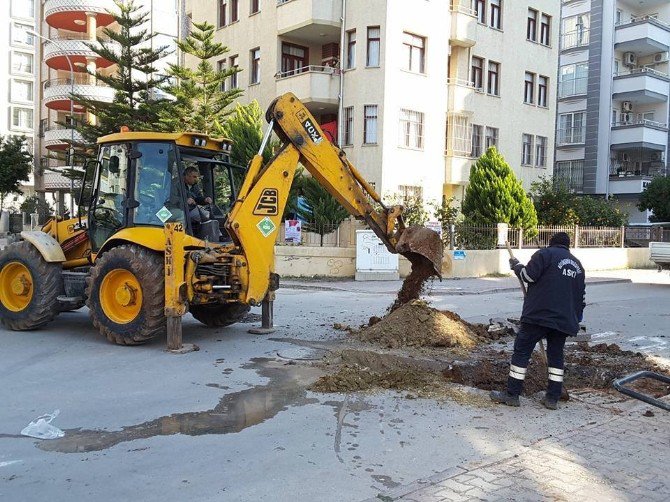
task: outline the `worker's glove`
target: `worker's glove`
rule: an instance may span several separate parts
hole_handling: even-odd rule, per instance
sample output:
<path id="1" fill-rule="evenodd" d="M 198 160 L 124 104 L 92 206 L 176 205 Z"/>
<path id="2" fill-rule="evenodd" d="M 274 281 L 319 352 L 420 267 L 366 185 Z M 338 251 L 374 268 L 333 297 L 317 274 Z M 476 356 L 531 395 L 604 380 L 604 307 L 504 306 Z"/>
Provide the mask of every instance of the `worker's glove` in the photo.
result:
<path id="1" fill-rule="evenodd" d="M 519 260 L 515 258 L 510 258 L 509 261 L 510 269 L 514 270 L 516 266 L 520 264 Z"/>

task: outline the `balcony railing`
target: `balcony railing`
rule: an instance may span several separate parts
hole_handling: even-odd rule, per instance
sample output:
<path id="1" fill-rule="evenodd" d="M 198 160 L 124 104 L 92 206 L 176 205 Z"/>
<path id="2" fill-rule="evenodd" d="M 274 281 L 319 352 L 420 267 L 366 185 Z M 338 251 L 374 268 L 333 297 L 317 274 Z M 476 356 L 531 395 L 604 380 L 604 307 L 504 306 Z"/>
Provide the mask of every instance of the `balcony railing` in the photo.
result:
<path id="1" fill-rule="evenodd" d="M 590 38 L 590 30 L 586 29 L 579 30 L 573 30 L 573 31 L 564 33 L 561 38 L 561 50 L 563 50 L 577 47 L 588 46 Z"/>
<path id="2" fill-rule="evenodd" d="M 100 80 L 91 82 L 91 76 L 87 74 L 81 75 L 75 75 L 74 82 L 68 77 L 64 78 L 50 79 L 43 82 L 43 90 L 59 86 L 70 86 L 73 82 L 75 86 L 76 85 L 91 85 L 99 87 L 108 87 L 107 84 Z"/>
<path id="3" fill-rule="evenodd" d="M 587 93 L 587 89 L 588 77 L 580 77 L 567 80 L 563 80 L 559 82 L 559 98 L 563 98 L 573 96 L 585 95 Z"/>
<path id="4" fill-rule="evenodd" d="M 614 74 L 613 77 L 623 77 L 631 75 L 651 75 L 663 78 L 670 78 L 669 74 L 665 72 L 662 72 L 650 67 L 639 67 L 637 68 L 633 68 L 626 72 L 622 71 Z"/>
<path id="5" fill-rule="evenodd" d="M 632 162 L 621 164 L 614 163 L 610 165 L 610 176 L 621 177 L 644 176 L 651 177 L 665 174 L 667 169 L 663 162 L 642 162 L 637 164 Z"/>
<path id="6" fill-rule="evenodd" d="M 308 65 L 299 68 L 288 70 L 281 71 L 283 70 L 278 71 L 275 75 L 276 80 L 287 78 L 306 73 L 322 73 L 330 75 L 339 75 L 340 72 L 339 69 L 329 66 Z"/>
<path id="7" fill-rule="evenodd" d="M 644 119 L 637 119 L 639 120 L 623 121 L 613 122 L 613 127 L 638 127 L 642 126 L 645 127 L 649 127 L 667 130 L 669 124 L 660 122 Z"/>

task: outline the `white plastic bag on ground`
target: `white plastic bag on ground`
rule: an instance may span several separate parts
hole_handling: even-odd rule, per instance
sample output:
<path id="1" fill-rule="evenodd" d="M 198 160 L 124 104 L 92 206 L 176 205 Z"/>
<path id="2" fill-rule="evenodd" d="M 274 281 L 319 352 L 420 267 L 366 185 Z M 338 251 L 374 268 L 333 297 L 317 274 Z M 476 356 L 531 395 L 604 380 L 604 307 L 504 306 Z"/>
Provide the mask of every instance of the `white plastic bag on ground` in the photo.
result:
<path id="1" fill-rule="evenodd" d="M 32 421 L 21 432 L 22 435 L 41 439 L 56 439 L 64 436 L 64 432 L 51 424 L 52 420 L 56 418 L 61 411 L 57 409 L 52 413 L 43 415 Z"/>

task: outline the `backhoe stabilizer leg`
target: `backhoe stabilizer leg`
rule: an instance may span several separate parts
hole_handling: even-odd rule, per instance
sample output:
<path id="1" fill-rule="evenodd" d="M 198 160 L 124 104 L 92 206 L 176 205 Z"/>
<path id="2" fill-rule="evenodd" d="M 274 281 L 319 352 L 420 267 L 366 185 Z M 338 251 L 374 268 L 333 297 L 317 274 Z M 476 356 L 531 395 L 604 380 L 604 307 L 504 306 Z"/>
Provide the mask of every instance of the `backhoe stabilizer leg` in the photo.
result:
<path id="1" fill-rule="evenodd" d="M 262 319 L 260 328 L 253 328 L 248 330 L 249 333 L 256 334 L 269 334 L 276 331 L 273 326 L 273 305 L 275 296 L 274 292 L 268 292 L 261 304 L 262 311 L 261 314 Z"/>

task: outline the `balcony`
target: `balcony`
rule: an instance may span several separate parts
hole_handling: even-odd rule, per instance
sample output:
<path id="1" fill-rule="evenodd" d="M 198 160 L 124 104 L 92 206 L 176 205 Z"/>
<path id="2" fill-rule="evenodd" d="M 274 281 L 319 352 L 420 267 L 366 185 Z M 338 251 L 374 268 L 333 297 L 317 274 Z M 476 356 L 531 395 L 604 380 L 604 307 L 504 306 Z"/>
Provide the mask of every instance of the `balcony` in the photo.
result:
<path id="1" fill-rule="evenodd" d="M 47 42 L 44 51 L 44 59 L 47 65 L 52 69 L 68 71 L 71 70 L 66 57 L 68 55 L 73 67 L 74 72 L 83 72 L 87 63 L 87 58 L 95 60 L 96 68 L 106 68 L 114 64 L 110 61 L 101 57 L 86 44 L 96 44 L 99 42 L 86 40 L 72 36 L 68 36 L 63 38 L 54 38 L 52 42 Z M 113 44 L 114 47 L 119 44 Z"/>
<path id="2" fill-rule="evenodd" d="M 342 8 L 342 0 L 277 0 L 277 30 L 279 36 L 289 36 L 297 41 L 322 43 L 336 42 L 340 41 L 340 35 Z"/>
<path id="3" fill-rule="evenodd" d="M 557 146 L 562 147 L 577 147 L 585 145 L 585 134 L 586 130 L 585 127 L 579 126 L 574 127 L 558 128 Z"/>
<path id="4" fill-rule="evenodd" d="M 656 19 L 649 17 L 635 18 L 629 23 L 617 25 L 615 35 L 615 48 L 618 50 L 635 53 L 639 56 L 644 56 L 666 51 L 670 50 L 670 26 Z"/>
<path id="5" fill-rule="evenodd" d="M 107 26 L 115 20 L 107 11 L 114 11 L 117 9 L 113 0 L 47 0 L 44 4 L 44 18 L 49 25 L 55 28 L 78 32 L 86 32 L 87 19 L 86 13 L 94 13 L 96 16 L 96 23 L 98 27 Z"/>
<path id="6" fill-rule="evenodd" d="M 573 49 L 578 49 L 588 47 L 590 39 L 590 29 L 578 29 L 561 34 L 560 49 L 561 51 Z"/>
<path id="7" fill-rule="evenodd" d="M 472 159 L 463 157 L 447 157 L 445 160 L 446 164 L 445 183 L 456 185 L 467 185 L 469 181 L 471 168 L 473 161 Z"/>
<path id="8" fill-rule="evenodd" d="M 475 45 L 477 36 L 477 17 L 475 11 L 469 7 L 460 4 L 452 6 L 451 19 L 451 23 L 450 44 L 454 46 L 465 47 L 471 47 Z"/>
<path id="9" fill-rule="evenodd" d="M 649 68 L 637 68 L 628 73 L 624 74 L 620 73 L 614 76 L 613 87 L 613 98 L 620 100 L 630 101 L 637 104 L 643 104 L 667 101 L 670 93 L 670 76 Z"/>
<path id="10" fill-rule="evenodd" d="M 82 78 L 75 78 L 73 87 L 70 78 L 52 79 L 44 82 L 43 102 L 48 108 L 53 110 L 70 111 L 70 97 L 71 93 L 79 95 L 92 100 L 104 102 L 112 102 L 114 95 L 114 90 L 102 82 L 91 82 L 86 77 Z"/>
<path id="11" fill-rule="evenodd" d="M 625 123 L 619 122 L 612 127 L 611 136 L 611 146 L 612 150 L 624 150 L 634 148 L 649 148 L 655 150 L 665 151 L 668 140 L 668 129 L 667 124 L 646 120 Z"/>
<path id="12" fill-rule="evenodd" d="M 473 112 L 474 98 L 476 92 L 484 92 L 480 89 L 476 89 L 470 81 L 458 79 L 448 79 L 448 105 L 449 111 L 466 111 Z"/>
<path id="13" fill-rule="evenodd" d="M 281 95 L 287 92 L 292 92 L 302 101 L 307 105 L 311 104 L 318 105 L 321 107 L 335 110 L 338 103 L 339 87 L 339 71 L 331 67 L 315 66 L 306 66 L 298 69 L 285 72 L 278 72 L 275 76 L 276 78 L 277 94 Z M 320 109 L 320 113 L 327 113 L 329 112 Z"/>
<path id="14" fill-rule="evenodd" d="M 44 130 L 44 139 L 43 144 L 48 150 L 55 151 L 65 151 L 69 147 L 69 143 L 73 138 L 75 143 L 80 143 L 84 141 L 81 135 L 78 131 L 55 124 Z"/>

